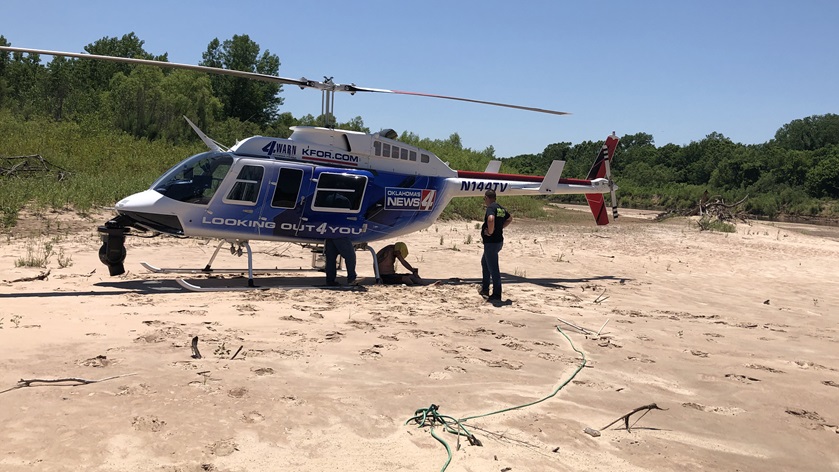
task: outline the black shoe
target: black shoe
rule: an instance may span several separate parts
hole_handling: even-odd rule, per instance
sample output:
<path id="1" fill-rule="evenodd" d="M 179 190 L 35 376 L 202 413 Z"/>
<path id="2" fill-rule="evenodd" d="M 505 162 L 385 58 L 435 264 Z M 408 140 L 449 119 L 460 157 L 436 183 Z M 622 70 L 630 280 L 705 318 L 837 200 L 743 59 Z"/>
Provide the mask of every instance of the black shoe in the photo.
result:
<path id="1" fill-rule="evenodd" d="M 500 296 L 492 295 L 490 296 L 488 296 L 486 300 L 487 302 L 496 303 L 502 302 L 502 300 Z"/>
<path id="2" fill-rule="evenodd" d="M 478 291 L 479 295 L 483 297 L 484 298 L 488 298 L 490 295 L 488 290 L 480 289 Z"/>
<path id="3" fill-rule="evenodd" d="M 341 286 L 341 284 L 336 281 L 329 281 L 331 282 L 326 282 L 326 286 L 334 287 Z"/>

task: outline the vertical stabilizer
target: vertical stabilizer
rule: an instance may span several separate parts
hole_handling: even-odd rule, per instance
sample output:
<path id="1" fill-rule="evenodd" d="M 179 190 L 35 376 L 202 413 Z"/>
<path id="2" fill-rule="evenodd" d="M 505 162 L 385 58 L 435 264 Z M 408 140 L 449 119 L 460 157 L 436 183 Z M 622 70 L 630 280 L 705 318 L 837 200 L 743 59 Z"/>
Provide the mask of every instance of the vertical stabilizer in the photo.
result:
<path id="1" fill-rule="evenodd" d="M 617 218 L 617 202 L 613 183 L 612 182 L 610 165 L 619 141 L 614 132 L 607 139 L 601 148 L 587 177 L 588 181 L 600 178 L 605 178 L 609 180 L 612 200 L 613 218 Z M 596 221 L 597 225 L 605 225 L 609 223 L 608 215 L 603 194 L 597 193 L 586 194 L 586 199 Z"/>

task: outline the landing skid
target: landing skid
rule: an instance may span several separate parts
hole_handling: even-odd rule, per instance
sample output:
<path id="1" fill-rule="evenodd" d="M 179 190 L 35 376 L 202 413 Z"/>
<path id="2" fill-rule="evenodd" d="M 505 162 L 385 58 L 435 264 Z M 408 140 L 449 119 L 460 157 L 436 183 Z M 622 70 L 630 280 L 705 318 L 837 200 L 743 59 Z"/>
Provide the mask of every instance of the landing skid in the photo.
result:
<path id="1" fill-rule="evenodd" d="M 252 251 L 248 241 L 236 241 L 240 244 L 239 253 L 242 247 L 246 248 L 248 265 L 247 272 L 248 281 L 246 286 L 214 287 L 202 287 L 181 279 L 176 280 L 179 285 L 187 290 L 199 292 L 234 291 L 263 290 L 270 288 L 293 289 L 357 290 L 362 291 L 367 290 L 359 286 L 329 286 L 325 285 L 319 286 L 292 285 L 274 286 L 257 286 L 254 282 L 254 272 L 272 273 L 281 272 L 299 272 L 310 269 L 270 269 L 259 271 L 253 270 L 252 257 Z M 212 269 L 211 265 L 225 241 L 219 243 L 206 267 L 202 269 L 178 268 L 158 268 L 142 261 L 141 266 L 154 273 L 176 273 L 199 274 L 242 273 L 246 270 L 236 269 Z M 376 251 L 367 245 L 363 246 L 371 253 L 373 260 L 373 267 L 377 284 L 381 281 L 376 260 Z M 313 266 L 315 261 L 313 254 Z"/>
<path id="2" fill-rule="evenodd" d="M 154 273 L 169 274 L 235 274 L 248 272 L 247 268 L 240 269 L 224 268 L 226 269 L 204 268 L 160 268 L 144 262 L 139 263 L 147 270 Z M 298 269 L 253 269 L 253 273 L 260 273 L 264 274 L 269 273 L 298 272 L 317 270 L 300 268 Z"/>
<path id="3" fill-rule="evenodd" d="M 355 285 L 330 286 L 324 285 L 283 285 L 261 286 L 234 286 L 212 287 L 204 287 L 188 282 L 183 279 L 176 279 L 176 282 L 184 289 L 195 292 L 215 292 L 238 291 L 266 290 L 270 289 L 301 290 L 311 289 L 324 290 L 361 291 L 366 291 L 367 289 L 361 286 Z"/>
<path id="4" fill-rule="evenodd" d="M 203 287 L 192 284 L 183 279 L 176 279 L 176 282 L 182 287 L 188 290 L 196 292 L 212 292 L 235 291 L 267 290 L 272 287 L 243 286 L 208 287 Z"/>

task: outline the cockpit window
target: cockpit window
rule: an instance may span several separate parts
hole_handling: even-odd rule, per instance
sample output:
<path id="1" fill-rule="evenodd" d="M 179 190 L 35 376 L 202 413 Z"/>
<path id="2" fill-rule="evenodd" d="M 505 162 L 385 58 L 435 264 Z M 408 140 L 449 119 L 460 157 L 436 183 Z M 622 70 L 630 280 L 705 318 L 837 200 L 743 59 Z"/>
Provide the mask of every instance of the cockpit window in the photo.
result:
<path id="1" fill-rule="evenodd" d="M 232 203 L 242 202 L 254 204 L 258 198 L 264 172 L 264 168 L 260 166 L 244 165 L 240 170 L 232 188 L 226 197 L 224 201 Z"/>
<path id="2" fill-rule="evenodd" d="M 224 153 L 208 152 L 193 156 L 178 164 L 169 170 L 154 183 L 151 188 L 169 198 L 188 203 L 201 204 L 209 203 L 233 163 L 232 157 Z"/>

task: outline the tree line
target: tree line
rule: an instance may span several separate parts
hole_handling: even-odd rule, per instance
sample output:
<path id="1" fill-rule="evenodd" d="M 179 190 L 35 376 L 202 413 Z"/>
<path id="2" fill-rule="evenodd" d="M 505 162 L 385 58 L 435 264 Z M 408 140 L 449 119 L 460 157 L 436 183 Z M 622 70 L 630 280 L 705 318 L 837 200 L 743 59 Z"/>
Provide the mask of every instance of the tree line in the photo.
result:
<path id="1" fill-rule="evenodd" d="M 231 143 L 254 134 L 289 137 L 291 126 L 322 124 L 324 117 L 297 117 L 282 111 L 282 85 L 233 77 L 174 69 L 58 57 L 45 64 L 38 55 L 1 52 L 0 57 L 0 109 L 24 121 L 45 120 L 56 123 L 74 123 L 85 129 L 113 129 L 138 139 L 182 145 L 196 142 L 196 138 L 181 118 L 184 114 L 220 142 Z M 623 206 L 668 209 L 678 209 L 694 206 L 704 192 L 722 195 L 729 202 L 749 196 L 745 208 L 750 213 L 772 217 L 784 214 L 835 217 L 839 212 L 839 115 L 829 114 L 800 118 L 784 125 L 764 144 L 747 145 L 736 143 L 717 132 L 683 146 L 668 144 L 657 148 L 652 134 L 623 135 L 612 166 Z M 228 40 L 211 39 L 199 65 L 277 75 L 281 64 L 278 56 L 262 49 L 246 35 L 235 35 Z M 561 142 L 548 145 L 541 153 L 504 158 L 502 172 L 542 175 L 554 159 L 566 160 L 565 176 L 584 177 L 602 142 L 586 141 L 576 144 Z M 433 151 L 454 168 L 482 170 L 489 160 L 496 158 L 492 145 L 483 150 L 464 149 L 456 132 L 446 139 L 430 140 L 405 131 L 398 139 Z M 143 41 L 131 32 L 119 38 L 104 37 L 84 47 L 87 53 L 168 61 L 167 53 L 156 55 L 145 50 Z M 338 128 L 369 132 L 360 116 L 343 123 L 330 123 Z M 12 45 L 1 34 L 0 45 Z M 580 197 L 552 197 L 571 201 Z"/>
<path id="2" fill-rule="evenodd" d="M 623 205 L 643 208 L 682 209 L 695 206 L 704 192 L 721 195 L 728 203 L 749 196 L 744 208 L 749 213 L 769 217 L 784 215 L 836 217 L 839 213 L 836 200 L 839 196 L 839 114 L 826 114 L 794 120 L 780 127 L 773 138 L 762 144 L 748 145 L 737 143 L 719 133 L 711 133 L 701 140 L 682 146 L 672 144 L 656 147 L 652 135 L 645 133 L 622 136 L 612 167 Z M 585 176 L 588 169 L 587 157 L 594 156 L 603 142 L 584 142 L 574 146 L 567 142 L 549 145 L 541 154 L 517 156 L 506 161 L 513 168 L 523 173 L 532 173 L 539 169 L 545 169 L 552 159 L 566 160 L 567 175 Z"/>
<path id="3" fill-rule="evenodd" d="M 321 123 L 312 115 L 296 118 L 289 113 L 280 113 L 282 85 L 222 75 L 207 74 L 183 70 L 57 56 L 44 65 L 39 54 L 0 52 L 0 108 L 8 109 L 24 119 L 45 115 L 57 121 L 95 121 L 144 139 L 164 139 L 177 143 L 194 139 L 194 134 L 185 124 L 181 116 L 189 116 L 201 129 L 212 130 L 219 141 L 232 143 L 243 137 L 258 134 L 286 137 L 290 135 L 289 126 Z M 210 41 L 199 65 L 278 76 L 280 64 L 278 56 L 260 48 L 248 35 L 234 35 L 231 39 L 220 41 L 217 37 Z M 119 38 L 104 37 L 84 47 L 85 53 L 135 58 L 168 62 L 168 53 L 156 55 L 145 50 L 143 41 L 132 32 Z M 339 125 L 355 130 L 365 130 L 359 117 Z M 0 34 L 0 45 L 12 46 L 6 38 Z"/>

